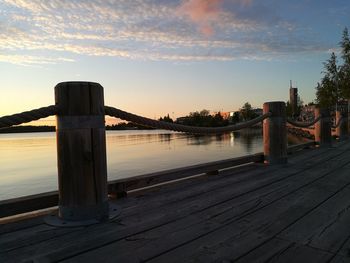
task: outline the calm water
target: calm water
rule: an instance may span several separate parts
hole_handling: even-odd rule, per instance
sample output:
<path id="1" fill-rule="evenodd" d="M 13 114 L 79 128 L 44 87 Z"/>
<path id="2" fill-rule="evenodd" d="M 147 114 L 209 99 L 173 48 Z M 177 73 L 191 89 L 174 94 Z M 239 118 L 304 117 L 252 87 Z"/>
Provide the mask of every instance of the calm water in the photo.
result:
<path id="1" fill-rule="evenodd" d="M 212 161 L 225 159 L 254 153 L 262 151 L 262 135 L 260 130 L 250 130 L 237 133 L 232 133 L 219 136 L 196 136 L 160 130 L 150 130 L 138 131 L 107 131 L 107 145 L 108 179 L 129 177 L 146 173 Z M 48 191 L 57 189 L 57 178 L 55 133 L 23 133 L 21 134 L 0 134 L 0 200 Z"/>

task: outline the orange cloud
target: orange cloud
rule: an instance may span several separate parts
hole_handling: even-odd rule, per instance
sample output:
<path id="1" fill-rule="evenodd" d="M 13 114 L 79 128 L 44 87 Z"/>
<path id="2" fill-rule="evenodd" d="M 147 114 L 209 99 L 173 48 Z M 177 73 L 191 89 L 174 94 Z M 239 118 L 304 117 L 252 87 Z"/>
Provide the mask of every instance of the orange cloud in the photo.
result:
<path id="1" fill-rule="evenodd" d="M 222 10 L 222 6 L 223 0 L 189 0 L 183 2 L 178 9 L 178 14 L 188 16 L 192 21 L 198 24 L 200 32 L 207 36 L 211 36 L 214 32 L 212 25 L 212 22 L 218 19 L 219 15 Z"/>
<path id="2" fill-rule="evenodd" d="M 220 22 L 220 17 L 224 12 L 223 8 L 223 4 L 224 0 L 184 0 L 178 8 L 177 12 L 179 15 L 186 16 L 191 20 L 198 25 L 200 32 L 204 35 L 209 37 L 209 36 L 213 35 L 214 31 L 213 25 L 218 22 Z M 231 0 L 239 5 L 246 6 L 250 6 L 253 0 Z"/>
<path id="3" fill-rule="evenodd" d="M 248 6 L 252 4 L 252 0 L 240 0 L 239 3 L 244 6 Z"/>

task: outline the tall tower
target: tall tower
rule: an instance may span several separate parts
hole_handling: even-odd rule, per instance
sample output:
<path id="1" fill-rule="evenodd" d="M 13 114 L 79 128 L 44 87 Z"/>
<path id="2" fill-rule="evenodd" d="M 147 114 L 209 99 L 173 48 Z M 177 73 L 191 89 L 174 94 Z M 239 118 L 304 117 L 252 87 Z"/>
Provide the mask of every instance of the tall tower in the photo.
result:
<path id="1" fill-rule="evenodd" d="M 297 114 L 297 110 L 298 108 L 297 109 L 298 104 L 297 106 L 298 100 L 298 90 L 297 88 L 293 88 L 292 85 L 292 80 L 290 80 L 290 87 L 289 91 L 290 95 L 290 102 L 289 100 L 292 110 L 293 117 L 295 117 Z"/>

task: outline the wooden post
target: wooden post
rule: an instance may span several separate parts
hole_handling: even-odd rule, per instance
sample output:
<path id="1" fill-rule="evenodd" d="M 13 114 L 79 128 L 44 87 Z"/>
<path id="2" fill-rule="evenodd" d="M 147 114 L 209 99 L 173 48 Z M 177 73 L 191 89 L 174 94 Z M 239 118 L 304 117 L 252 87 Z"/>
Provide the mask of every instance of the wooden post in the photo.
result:
<path id="1" fill-rule="evenodd" d="M 282 164 L 287 163 L 287 140 L 286 117 L 286 106 L 284 102 L 268 102 L 263 104 L 263 113 L 272 113 L 271 117 L 268 118 L 263 121 L 263 131 L 264 151 L 265 161 L 270 164 Z"/>
<path id="2" fill-rule="evenodd" d="M 71 221 L 79 221 L 94 220 L 103 221 L 108 219 L 109 211 L 107 185 L 106 144 L 105 133 L 103 88 L 99 83 L 83 82 L 64 82 L 58 84 L 55 88 L 55 100 L 59 110 L 57 117 L 57 151 L 58 167 L 59 189 L 59 217 L 64 220 Z"/>
<path id="3" fill-rule="evenodd" d="M 337 112 L 336 110 L 336 125 L 338 125 L 338 127 L 336 127 L 336 134 L 338 137 L 340 141 L 345 140 L 348 138 L 348 119 L 347 112 L 343 112 L 338 110 Z M 337 124 L 340 122 L 340 125 Z"/>
<path id="4" fill-rule="evenodd" d="M 328 109 L 325 109 L 315 108 L 315 118 L 317 118 L 320 116 L 322 117 L 320 121 L 318 121 L 315 125 L 315 141 L 322 147 L 330 147 L 332 139 L 331 134 L 331 122 L 330 113 Z"/>

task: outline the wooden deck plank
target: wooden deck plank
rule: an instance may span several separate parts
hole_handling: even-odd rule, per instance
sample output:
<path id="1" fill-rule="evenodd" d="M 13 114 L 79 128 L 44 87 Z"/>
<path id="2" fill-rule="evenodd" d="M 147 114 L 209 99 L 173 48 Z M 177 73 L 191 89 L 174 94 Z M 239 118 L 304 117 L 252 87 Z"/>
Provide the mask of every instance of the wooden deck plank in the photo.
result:
<path id="1" fill-rule="evenodd" d="M 136 198 L 132 200 L 133 204 L 130 204 L 130 207 L 124 207 L 124 211 L 129 216 L 128 211 L 131 210 L 135 213 L 140 210 L 156 208 L 158 209 L 160 205 L 167 205 L 170 203 L 179 201 L 186 198 L 202 194 L 208 194 L 221 191 L 221 187 L 226 187 L 235 184 L 248 181 L 254 181 L 258 187 L 264 181 L 268 184 L 274 181 L 272 180 L 277 178 L 280 180 L 287 176 L 292 175 L 305 169 L 305 163 L 304 159 L 300 160 L 298 157 L 293 159 L 293 163 L 289 166 L 296 170 L 281 175 L 279 171 L 280 167 L 271 167 L 267 166 L 263 167 L 260 166 L 258 171 L 253 171 L 253 173 L 248 173 L 240 170 L 231 172 L 231 170 L 227 173 L 223 172 L 220 176 L 210 178 L 211 182 L 206 181 L 206 184 L 199 184 L 196 182 L 189 184 L 184 183 L 180 188 L 174 187 L 167 188 L 156 194 L 153 193 L 147 194 L 141 198 Z M 334 153 L 330 153 L 325 148 L 322 155 L 315 152 L 311 152 L 313 155 L 305 157 L 312 158 L 308 164 L 309 168 L 313 164 L 323 163 L 328 160 L 330 156 L 334 157 Z M 222 177 L 228 175 L 229 177 L 222 181 Z M 263 176 L 268 173 L 269 177 Z M 240 175 L 236 173 L 240 171 Z"/>
<path id="2" fill-rule="evenodd" d="M 331 260 L 330 259 L 329 263 L 348 263 L 349 261 L 349 257 L 346 257 L 338 255 L 336 256 Z"/>
<path id="3" fill-rule="evenodd" d="M 349 251 L 340 251 L 346 242 L 350 237 L 350 231 L 348 231 L 350 223 L 350 188 L 346 188 L 323 205 L 316 209 L 306 217 L 296 223 L 278 235 L 280 237 L 284 239 L 289 240 L 334 253 L 338 253 L 345 256 L 349 255 Z"/>
<path id="4" fill-rule="evenodd" d="M 67 228 L 59 228 L 51 226 L 45 224 L 41 224 L 34 227 L 24 229 L 3 235 L 0 239 L 0 249 L 1 247 L 0 254 L 4 253 L 32 245 L 45 242 L 52 239 L 63 235 L 72 233 L 79 230 L 83 229 L 83 227 Z"/>
<path id="5" fill-rule="evenodd" d="M 83 254 L 79 257 L 75 257 L 66 262 L 83 261 L 91 257 L 94 258 L 99 258 L 103 255 L 109 255 L 114 251 L 121 251 L 114 259 L 102 258 L 104 262 L 112 262 L 115 258 L 123 262 L 127 261 L 131 262 L 138 262 L 148 258 L 152 258 L 157 253 L 166 251 L 181 245 L 189 239 L 193 239 L 211 231 L 221 227 L 228 220 L 232 220 L 233 218 L 222 217 L 222 212 L 227 212 L 222 207 L 223 211 L 216 211 L 215 215 L 214 211 L 204 212 L 198 215 L 181 220 L 173 224 L 170 224 L 157 229 L 152 230 L 148 233 L 143 233 L 139 235 L 132 236 L 120 241 L 101 248 L 95 251 L 91 251 Z M 132 255 L 135 260 L 130 261 L 130 250 L 137 252 Z M 254 204 L 246 204 L 252 206 L 249 208 L 258 208 L 258 206 L 254 207 Z"/>
<path id="6" fill-rule="evenodd" d="M 334 192 L 325 192 L 325 190 L 319 190 L 316 188 L 309 188 L 297 192 L 269 206 L 243 218 L 239 221 L 235 221 L 231 224 L 193 241 L 181 247 L 162 255 L 153 262 L 160 262 L 166 258 L 168 262 L 172 262 L 171 258 L 178 254 L 182 257 L 176 260 L 185 261 L 189 258 L 194 258 L 201 262 L 209 262 L 217 260 L 221 258 L 231 258 L 232 261 L 256 246 L 258 246 L 276 235 L 287 227 L 305 216 L 316 207 L 320 205 L 334 195 Z M 215 254 L 206 251 L 203 247 L 210 247 L 215 248 Z M 349 173 L 349 169 L 341 175 L 345 176 Z M 340 185 L 340 190 L 344 187 Z"/>
<path id="7" fill-rule="evenodd" d="M 104 249 L 114 245 L 118 248 L 114 252 L 119 251 L 118 246 L 126 245 L 130 251 L 142 251 L 149 246 L 156 251 L 139 258 L 146 259 L 152 257 L 159 248 L 161 234 L 169 236 L 175 225 L 185 236 L 186 225 L 180 226 L 186 221 L 188 230 L 195 230 L 195 226 L 199 223 L 202 233 L 213 227 L 220 227 L 225 224 L 225 220 L 235 220 L 244 226 L 243 221 L 236 218 L 241 214 L 242 218 L 251 217 L 252 211 L 265 210 L 269 203 L 278 203 L 280 197 L 290 200 L 282 204 L 294 201 L 282 196 L 291 196 L 301 204 L 307 200 L 296 195 L 302 185 L 308 185 L 307 193 L 320 199 L 322 194 L 335 192 L 338 186 L 347 182 L 342 176 L 341 179 L 327 185 L 320 177 L 329 177 L 334 167 L 346 163 L 344 155 L 349 149 L 349 144 L 341 144 L 337 147 L 329 150 L 316 149 L 308 151 L 304 157 L 300 154 L 290 160 L 290 164 L 276 169 L 272 167 L 266 167 L 261 170 L 247 171 L 246 177 L 239 175 L 235 177 L 225 176 L 219 176 L 204 180 L 196 187 L 196 182 L 180 183 L 185 187 L 179 188 L 172 186 L 145 195 L 139 198 L 131 198 L 126 201 L 120 201 L 125 209 L 121 218 L 113 223 L 89 227 L 79 230 L 74 233 L 67 233 L 60 236 L 54 234 L 55 230 L 47 229 L 47 240 L 40 242 L 40 231 L 35 231 L 35 227 L 26 230 L 27 235 L 20 241 L 24 244 L 32 238 L 34 243 L 19 249 L 14 248 L 10 235 L 4 235 L 3 243 L 13 250 L 0 253 L 0 258 L 8 259 L 13 262 L 20 259 L 31 257 L 39 259 L 51 260 L 68 259 L 73 256 L 91 250 L 87 255 L 97 252 L 102 253 Z M 267 229 L 263 231 L 263 236 L 269 242 L 271 236 L 264 232 L 276 231 L 273 227 L 266 225 Z M 163 250 L 175 248 L 178 243 L 170 243 Z M 276 207 L 285 215 L 293 211 L 283 210 L 282 205 Z M 318 173 L 311 173 L 314 165 L 319 166 Z M 305 158 L 308 154 L 312 161 L 305 165 Z M 188 233 L 189 238 L 193 237 L 193 231 Z M 191 184 L 195 190 L 191 194 Z M 235 213 L 229 214 L 235 208 Z M 71 259 L 78 260 L 80 256 Z M 64 244 L 58 248 L 57 244 Z M 38 244 L 34 242 L 37 237 Z M 300 210 L 307 209 L 303 206 Z M 263 220 L 269 220 L 263 216 Z M 35 226 L 39 230 L 41 226 Z M 151 201 L 159 199 L 158 202 Z M 314 189 L 308 186 L 313 185 Z M 2 236 L 0 234 L 0 244 Z M 33 234 L 31 237 L 30 230 Z"/>
<path id="8" fill-rule="evenodd" d="M 125 250 L 121 249 L 116 249 L 119 251 L 129 251 L 125 249 L 123 249 Z M 183 222 L 179 225 L 185 225 L 185 226 L 187 225 L 186 222 Z M 173 230 L 173 227 L 169 227 L 169 231 Z M 162 242 L 159 244 L 156 245 L 158 245 L 157 248 L 159 248 L 159 245 L 163 244 L 162 243 Z M 140 238 L 136 237 L 135 236 L 136 241 L 138 238 L 140 241 Z M 112 250 L 112 251 L 116 251 L 114 247 Z M 203 215 L 201 215 L 200 217 L 201 219 Z M 204 214 L 208 212 L 206 211 L 205 211 Z M 168 242 L 164 242 L 165 244 Z M 252 204 L 247 204 L 250 205 Z M 166 227 L 165 225 L 164 227 Z M 219 212 L 220 214 L 220 211 Z M 199 233 L 200 235 L 200 232 Z M 142 241 L 142 238 L 141 239 Z"/>
<path id="9" fill-rule="evenodd" d="M 334 255 L 328 252 L 317 249 L 303 245 L 293 242 L 287 241 L 282 239 L 274 238 L 257 249 L 245 256 L 234 262 L 237 263 L 259 263 L 264 262 L 275 263 L 279 262 L 284 263 L 300 263 L 304 262 L 311 263 L 325 263 L 332 259 Z"/>
<path id="10" fill-rule="evenodd" d="M 0 239 L 3 234 L 10 233 L 15 231 L 32 227 L 34 227 L 43 223 L 43 222 L 41 217 L 35 217 L 37 218 L 32 218 L 15 222 L 14 222 L 3 224 L 0 225 Z"/>

